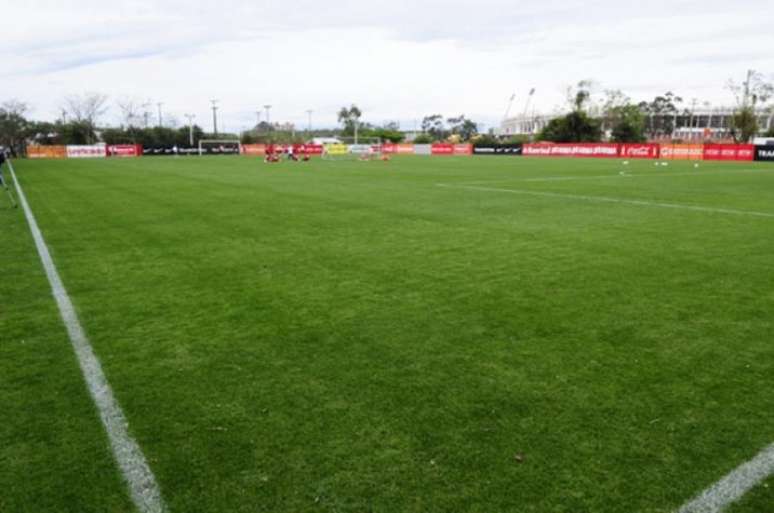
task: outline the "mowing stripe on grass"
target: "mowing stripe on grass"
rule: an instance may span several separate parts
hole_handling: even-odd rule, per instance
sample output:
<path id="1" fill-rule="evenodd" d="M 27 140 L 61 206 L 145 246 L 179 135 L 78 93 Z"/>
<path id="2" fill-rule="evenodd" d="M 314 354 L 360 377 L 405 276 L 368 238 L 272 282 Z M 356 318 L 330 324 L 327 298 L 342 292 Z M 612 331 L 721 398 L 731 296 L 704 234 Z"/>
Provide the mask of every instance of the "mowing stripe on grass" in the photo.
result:
<path id="1" fill-rule="evenodd" d="M 741 498 L 753 488 L 769 477 L 774 474 L 774 443 L 761 452 L 753 459 L 743 464 L 679 509 L 677 513 L 718 513 Z"/>
<path id="2" fill-rule="evenodd" d="M 43 266 L 52 289 L 53 294 L 76 355 L 90 394 L 98 410 L 109 439 L 114 456 L 129 486 L 131 498 L 141 513 L 160 513 L 165 511 L 164 503 L 156 480 L 139 446 L 129 433 L 127 420 L 120 406 L 115 398 L 97 357 L 80 323 L 70 298 L 62 282 L 40 230 L 9 159 L 8 164 L 10 173 L 15 183 L 18 198 L 24 212 Z"/>
<path id="3" fill-rule="evenodd" d="M 452 188 L 488 192 L 508 193 L 531 196 L 588 201 L 613 203 L 662 208 L 677 209 L 709 213 L 749 216 L 767 218 L 774 218 L 774 213 L 724 208 L 718 208 L 641 200 L 599 196 L 581 195 L 517 189 L 508 189 L 474 186 L 466 186 L 438 183 L 437 187 Z"/>

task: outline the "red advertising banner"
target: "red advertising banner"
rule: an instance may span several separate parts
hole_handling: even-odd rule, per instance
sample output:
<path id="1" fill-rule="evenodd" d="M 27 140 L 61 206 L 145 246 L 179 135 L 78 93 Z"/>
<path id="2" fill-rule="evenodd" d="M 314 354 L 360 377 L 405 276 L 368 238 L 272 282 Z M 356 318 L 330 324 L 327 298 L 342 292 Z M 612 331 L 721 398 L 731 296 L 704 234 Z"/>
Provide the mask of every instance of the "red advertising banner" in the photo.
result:
<path id="1" fill-rule="evenodd" d="M 750 161 L 754 160 L 755 154 L 755 149 L 754 145 L 744 144 L 705 144 L 703 156 L 704 160 L 720 160 L 743 161 Z"/>
<path id="2" fill-rule="evenodd" d="M 65 146 L 58 145 L 54 146 L 45 146 L 31 145 L 27 147 L 27 156 L 32 159 L 49 158 L 67 158 L 67 150 Z"/>
<path id="3" fill-rule="evenodd" d="M 142 156 L 143 150 L 141 145 L 108 145 L 107 148 L 107 155 L 110 157 L 137 157 Z"/>
<path id="4" fill-rule="evenodd" d="M 242 155 L 263 155 L 268 152 L 279 153 L 286 153 L 288 148 L 291 145 L 281 144 L 271 144 L 267 145 L 261 144 L 253 144 L 249 145 L 242 145 Z M 314 144 L 293 144 L 292 146 L 294 154 L 301 155 L 322 155 L 323 151 L 323 146 Z"/>
<path id="5" fill-rule="evenodd" d="M 399 154 L 415 154 L 415 149 L 413 144 L 403 143 L 396 145 L 396 153 Z"/>
<path id="6" fill-rule="evenodd" d="M 454 147 L 454 155 L 472 155 L 472 145 L 470 144 L 455 144 Z"/>
<path id="7" fill-rule="evenodd" d="M 392 143 L 383 143 L 382 146 L 382 152 L 386 154 L 393 154 L 397 153 L 397 146 L 399 145 Z"/>
<path id="8" fill-rule="evenodd" d="M 261 156 L 265 155 L 266 151 L 266 144 L 242 144 L 241 147 L 241 154 L 251 156 Z"/>
<path id="9" fill-rule="evenodd" d="M 540 144 L 525 144 L 523 150 L 523 156 L 546 156 L 569 157 L 615 158 L 619 156 L 619 145 L 612 143 L 566 143 L 562 144 L 546 143 Z"/>
<path id="10" fill-rule="evenodd" d="M 642 159 L 655 159 L 659 158 L 660 150 L 659 144 L 647 143 L 641 144 L 620 144 L 619 154 L 621 158 Z"/>
<path id="11" fill-rule="evenodd" d="M 431 145 L 431 155 L 455 155 L 455 145 L 447 143 L 435 143 Z"/>
<path id="12" fill-rule="evenodd" d="M 660 144 L 660 158 L 668 160 L 702 160 L 704 153 L 704 147 L 700 144 Z"/>

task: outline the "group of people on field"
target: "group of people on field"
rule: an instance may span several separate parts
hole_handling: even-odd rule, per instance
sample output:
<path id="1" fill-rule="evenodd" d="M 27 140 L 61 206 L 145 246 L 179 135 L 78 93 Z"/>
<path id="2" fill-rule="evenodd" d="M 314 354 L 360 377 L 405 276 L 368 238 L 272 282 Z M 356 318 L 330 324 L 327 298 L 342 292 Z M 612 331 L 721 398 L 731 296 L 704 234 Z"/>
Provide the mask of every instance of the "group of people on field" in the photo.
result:
<path id="1" fill-rule="evenodd" d="M 302 144 L 296 147 L 292 145 L 278 146 L 271 144 L 266 146 L 264 162 L 269 163 L 273 163 L 280 162 L 283 153 L 289 161 L 300 161 L 307 162 L 311 159 L 310 154 L 306 146 Z"/>

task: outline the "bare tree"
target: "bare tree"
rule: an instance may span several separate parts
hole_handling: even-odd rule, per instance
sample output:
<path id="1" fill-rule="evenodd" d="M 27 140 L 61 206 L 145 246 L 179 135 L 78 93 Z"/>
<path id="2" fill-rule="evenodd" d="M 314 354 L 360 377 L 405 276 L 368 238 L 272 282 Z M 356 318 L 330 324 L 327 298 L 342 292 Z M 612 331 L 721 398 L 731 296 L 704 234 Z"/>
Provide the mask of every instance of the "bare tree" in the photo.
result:
<path id="1" fill-rule="evenodd" d="M 122 97 L 115 101 L 121 113 L 121 119 L 123 124 L 127 127 L 139 127 L 143 118 L 143 114 L 147 109 L 150 104 L 149 100 L 144 100 L 133 97 Z"/>
<path id="2" fill-rule="evenodd" d="M 766 80 L 762 74 L 753 70 L 749 70 L 745 81 L 739 84 L 730 79 L 726 86 L 735 96 L 737 103 L 737 108 L 732 119 L 732 136 L 739 142 L 747 142 L 757 135 L 759 129 L 757 108 L 764 105 L 774 96 L 774 84 Z"/>
<path id="3" fill-rule="evenodd" d="M 107 109 L 106 105 L 108 97 L 104 94 L 93 92 L 89 92 L 81 95 L 68 95 L 64 100 L 63 110 L 67 112 L 71 120 L 78 122 L 86 122 L 92 126 L 94 126 L 99 117 L 103 115 Z"/>

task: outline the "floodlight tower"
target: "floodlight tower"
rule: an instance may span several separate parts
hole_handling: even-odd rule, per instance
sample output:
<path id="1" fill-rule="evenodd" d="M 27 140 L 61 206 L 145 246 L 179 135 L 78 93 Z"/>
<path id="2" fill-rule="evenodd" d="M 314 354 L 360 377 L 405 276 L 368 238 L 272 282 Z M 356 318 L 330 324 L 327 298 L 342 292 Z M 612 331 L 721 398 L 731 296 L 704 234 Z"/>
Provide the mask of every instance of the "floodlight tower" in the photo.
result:
<path id="1" fill-rule="evenodd" d="M 189 143 L 190 147 L 194 147 L 193 125 L 193 119 L 195 118 L 195 114 L 189 114 L 191 113 L 187 114 L 183 115 L 188 119 L 189 129 Z"/>
<path id="2" fill-rule="evenodd" d="M 217 125 L 217 111 L 219 107 L 217 105 L 219 101 L 218 99 L 210 99 L 212 105 L 211 107 L 213 114 L 213 132 L 216 137 L 218 132 Z"/>
<path id="3" fill-rule="evenodd" d="M 260 125 L 261 121 L 261 117 L 262 111 L 260 110 L 255 110 L 257 122 L 256 127 L 256 133 L 258 132 Z"/>
<path id="4" fill-rule="evenodd" d="M 268 104 L 263 106 L 266 112 L 266 119 L 267 125 L 268 123 L 271 129 L 270 122 L 270 110 L 272 107 L 272 105 Z"/>
<path id="5" fill-rule="evenodd" d="M 163 126 L 162 110 L 163 102 L 157 102 L 158 116 L 158 126 L 161 127 Z"/>
<path id="6" fill-rule="evenodd" d="M 308 116 L 308 130 L 309 134 L 311 134 L 312 124 L 312 115 L 313 111 L 314 110 L 310 109 L 306 111 L 306 112 Z"/>

